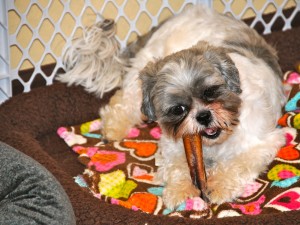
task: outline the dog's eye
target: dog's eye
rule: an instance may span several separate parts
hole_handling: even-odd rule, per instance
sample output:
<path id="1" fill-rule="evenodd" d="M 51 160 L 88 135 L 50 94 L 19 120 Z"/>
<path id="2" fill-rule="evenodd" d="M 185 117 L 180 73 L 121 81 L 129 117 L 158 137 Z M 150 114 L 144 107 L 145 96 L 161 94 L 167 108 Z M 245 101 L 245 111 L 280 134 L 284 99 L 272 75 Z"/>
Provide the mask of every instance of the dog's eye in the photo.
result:
<path id="1" fill-rule="evenodd" d="M 182 105 L 177 105 L 179 106 L 175 106 L 170 109 L 169 113 L 177 116 L 181 115 L 185 112 L 187 111 L 187 107 Z"/>
<path id="2" fill-rule="evenodd" d="M 205 98 L 210 99 L 216 97 L 216 93 L 217 93 L 218 86 L 213 86 L 211 87 L 210 87 L 205 90 L 204 90 L 203 94 Z"/>

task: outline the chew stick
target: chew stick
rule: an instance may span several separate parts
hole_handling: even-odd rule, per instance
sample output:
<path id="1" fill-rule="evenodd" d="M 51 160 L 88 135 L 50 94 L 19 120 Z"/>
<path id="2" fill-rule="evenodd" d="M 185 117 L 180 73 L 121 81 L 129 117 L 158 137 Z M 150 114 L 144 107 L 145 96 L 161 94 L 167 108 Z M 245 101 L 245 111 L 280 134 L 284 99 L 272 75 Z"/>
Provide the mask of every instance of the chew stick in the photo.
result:
<path id="1" fill-rule="evenodd" d="M 208 199 L 204 191 L 207 187 L 207 182 L 205 168 L 203 157 L 202 148 L 202 139 L 200 135 L 198 134 L 190 134 L 184 136 L 183 139 L 184 146 L 188 165 L 189 167 L 191 178 L 195 186 L 199 188 L 201 192 L 201 196 L 200 196 L 204 201 L 208 202 Z"/>

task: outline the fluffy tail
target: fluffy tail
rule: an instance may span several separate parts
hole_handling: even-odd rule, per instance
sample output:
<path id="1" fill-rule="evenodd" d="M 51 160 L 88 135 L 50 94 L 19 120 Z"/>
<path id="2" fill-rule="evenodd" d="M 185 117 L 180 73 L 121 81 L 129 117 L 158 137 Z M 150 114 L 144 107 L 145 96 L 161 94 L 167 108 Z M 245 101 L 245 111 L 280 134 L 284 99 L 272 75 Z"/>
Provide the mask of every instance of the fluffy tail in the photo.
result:
<path id="1" fill-rule="evenodd" d="M 120 55 L 120 48 L 118 43 L 114 36 L 115 34 L 115 25 L 113 20 L 104 20 L 103 22 L 97 23 L 85 30 L 82 37 L 74 40 L 72 44 L 65 52 L 63 58 L 63 63 L 65 67 L 66 73 L 58 75 L 57 80 L 58 80 L 69 85 L 75 84 L 76 85 L 82 85 L 89 93 L 94 93 L 102 98 L 103 94 L 121 85 L 125 67 L 125 63 Z"/>

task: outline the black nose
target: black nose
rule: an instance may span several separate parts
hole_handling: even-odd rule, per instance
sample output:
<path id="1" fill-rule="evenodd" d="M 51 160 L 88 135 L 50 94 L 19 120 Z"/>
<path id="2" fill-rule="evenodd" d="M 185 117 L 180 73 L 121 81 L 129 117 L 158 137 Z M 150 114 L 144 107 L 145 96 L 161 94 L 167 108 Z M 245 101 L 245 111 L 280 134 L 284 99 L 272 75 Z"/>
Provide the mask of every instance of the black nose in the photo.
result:
<path id="1" fill-rule="evenodd" d="M 210 111 L 203 111 L 199 113 L 196 118 L 198 122 L 202 125 L 208 126 L 208 125 L 211 121 L 212 120 L 212 116 Z"/>

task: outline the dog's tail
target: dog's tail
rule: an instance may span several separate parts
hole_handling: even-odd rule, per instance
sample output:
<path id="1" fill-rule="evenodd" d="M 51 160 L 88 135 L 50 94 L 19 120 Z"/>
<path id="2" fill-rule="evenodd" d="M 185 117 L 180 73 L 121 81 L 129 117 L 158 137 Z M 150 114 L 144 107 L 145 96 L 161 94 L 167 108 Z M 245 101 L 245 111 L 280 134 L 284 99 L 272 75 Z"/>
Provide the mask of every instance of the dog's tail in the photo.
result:
<path id="1" fill-rule="evenodd" d="M 122 58 L 120 52 L 120 47 L 118 42 L 115 38 L 115 24 L 113 20 L 105 20 L 95 24 L 84 30 L 82 37 L 74 40 L 72 44 L 65 52 L 63 56 L 63 65 L 64 63 L 66 73 L 58 75 L 56 79 L 69 85 L 81 85 L 89 92 L 101 97 L 107 92 L 121 85 L 125 67 L 125 59 Z"/>

